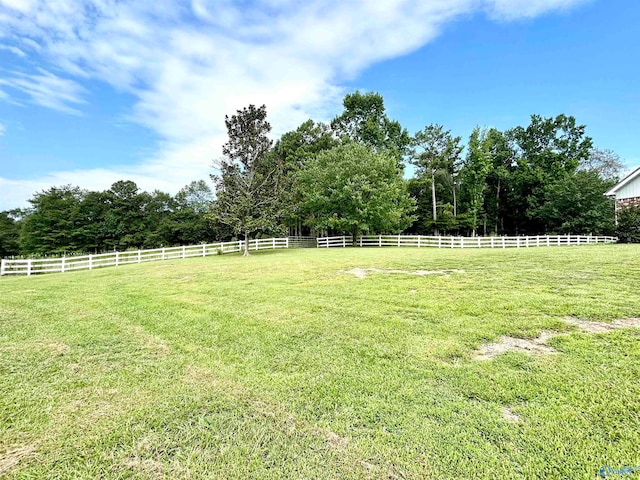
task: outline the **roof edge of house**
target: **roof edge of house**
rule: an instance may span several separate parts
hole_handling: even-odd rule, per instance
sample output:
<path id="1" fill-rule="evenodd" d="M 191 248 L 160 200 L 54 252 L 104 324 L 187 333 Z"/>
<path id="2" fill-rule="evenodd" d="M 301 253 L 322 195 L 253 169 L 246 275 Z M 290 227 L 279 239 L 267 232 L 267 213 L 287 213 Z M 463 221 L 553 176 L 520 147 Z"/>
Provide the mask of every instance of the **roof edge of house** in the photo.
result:
<path id="1" fill-rule="evenodd" d="M 630 174 L 625 177 L 608 191 L 603 194 L 606 196 L 615 196 L 616 192 L 637 177 L 640 176 L 640 166 L 633 170 Z"/>

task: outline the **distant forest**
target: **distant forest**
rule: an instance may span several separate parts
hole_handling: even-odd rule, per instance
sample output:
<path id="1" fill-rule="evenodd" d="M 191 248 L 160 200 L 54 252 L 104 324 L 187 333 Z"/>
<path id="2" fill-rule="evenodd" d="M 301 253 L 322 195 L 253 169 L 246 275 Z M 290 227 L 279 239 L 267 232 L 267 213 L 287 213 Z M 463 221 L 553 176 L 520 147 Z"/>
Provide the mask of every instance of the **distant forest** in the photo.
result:
<path id="1" fill-rule="evenodd" d="M 174 196 L 160 191 L 142 192 L 133 181 L 118 181 L 105 191 L 89 191 L 70 185 L 53 187 L 32 195 L 30 208 L 0 212 L 0 256 L 64 254 L 172 246 L 256 236 L 323 233 L 357 235 L 364 233 L 401 233 L 458 235 L 615 234 L 613 202 L 602 194 L 618 181 L 622 165 L 616 153 L 596 148 L 585 130 L 573 117 L 561 114 L 551 119 L 532 114 L 529 125 L 504 130 L 476 127 L 465 143 L 441 125 L 429 124 L 412 136 L 400 123 L 387 117 L 381 94 L 356 92 L 345 96 L 343 111 L 327 124 L 309 120 L 273 142 L 265 106 L 250 106 L 225 119 L 229 137 L 220 161 L 212 166 L 211 182 L 199 180 L 185 186 Z M 406 179 L 405 169 L 413 174 Z"/>

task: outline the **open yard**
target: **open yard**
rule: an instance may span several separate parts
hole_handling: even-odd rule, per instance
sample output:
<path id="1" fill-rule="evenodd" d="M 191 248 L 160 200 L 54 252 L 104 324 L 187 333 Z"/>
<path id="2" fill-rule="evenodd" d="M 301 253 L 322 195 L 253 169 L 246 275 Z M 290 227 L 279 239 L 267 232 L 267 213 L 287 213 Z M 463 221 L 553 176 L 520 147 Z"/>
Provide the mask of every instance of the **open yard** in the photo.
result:
<path id="1" fill-rule="evenodd" d="M 0 475 L 9 478 L 506 478 L 595 478 L 601 467 L 640 466 L 640 324 L 640 246 L 608 245 L 497 250 L 450 250 L 397 248 L 289 250 L 259 253 L 247 258 L 233 255 L 149 263 L 79 272 L 0 279 Z"/>

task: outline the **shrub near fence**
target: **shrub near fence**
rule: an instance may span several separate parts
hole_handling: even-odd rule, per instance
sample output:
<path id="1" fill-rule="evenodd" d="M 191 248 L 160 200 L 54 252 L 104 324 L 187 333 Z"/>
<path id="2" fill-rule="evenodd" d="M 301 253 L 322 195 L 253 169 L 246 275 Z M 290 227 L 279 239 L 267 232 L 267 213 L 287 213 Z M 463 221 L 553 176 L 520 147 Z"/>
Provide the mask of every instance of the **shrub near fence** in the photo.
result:
<path id="1" fill-rule="evenodd" d="M 115 266 L 152 261 L 179 259 L 193 257 L 202 257 L 212 255 L 237 252 L 241 252 L 244 248 L 244 241 L 241 241 L 174 247 L 122 252 L 54 258 L 12 260 L 2 259 L 0 269 L 0 275 L 29 275 L 43 273 L 63 272 L 111 266 Z M 254 251 L 260 250 L 289 248 L 289 238 L 271 238 L 251 240 L 247 243 L 249 250 Z"/>
<path id="2" fill-rule="evenodd" d="M 366 235 L 357 238 L 356 245 L 362 247 L 382 247 L 386 246 L 407 247 L 465 248 L 511 248 L 551 246 L 586 245 L 600 243 L 613 243 L 617 242 L 617 237 L 600 236 L 560 235 L 556 236 L 472 237 L 400 235 Z M 321 237 L 317 239 L 317 247 L 322 248 L 353 246 L 352 237 L 339 236 L 341 237 Z"/>

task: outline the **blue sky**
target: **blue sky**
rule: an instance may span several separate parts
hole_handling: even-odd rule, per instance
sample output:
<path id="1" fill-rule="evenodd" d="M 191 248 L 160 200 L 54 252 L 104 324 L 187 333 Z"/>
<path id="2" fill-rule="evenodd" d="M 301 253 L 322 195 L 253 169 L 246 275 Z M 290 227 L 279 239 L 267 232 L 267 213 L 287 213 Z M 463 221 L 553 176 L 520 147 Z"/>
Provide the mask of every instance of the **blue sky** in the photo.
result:
<path id="1" fill-rule="evenodd" d="M 132 179 L 148 191 L 156 188 L 173 193 L 190 181 L 208 177 L 225 139 L 224 116 L 251 103 L 266 103 L 275 136 L 294 128 L 306 119 L 327 120 L 340 112 L 343 95 L 356 89 L 382 93 L 390 116 L 400 121 L 412 133 L 430 123 L 439 123 L 466 139 L 476 124 L 504 129 L 526 124 L 533 113 L 549 116 L 564 113 L 576 116 L 598 147 L 615 150 L 629 167 L 640 164 L 637 134 L 640 129 L 640 42 L 637 30 L 640 2 L 627 0 L 407 0 L 330 2 L 325 0 L 184 1 L 124 2 L 113 0 L 0 0 L 0 210 L 24 205 L 34 192 L 56 185 L 72 184 L 91 189 L 105 189 L 118 179 Z"/>

